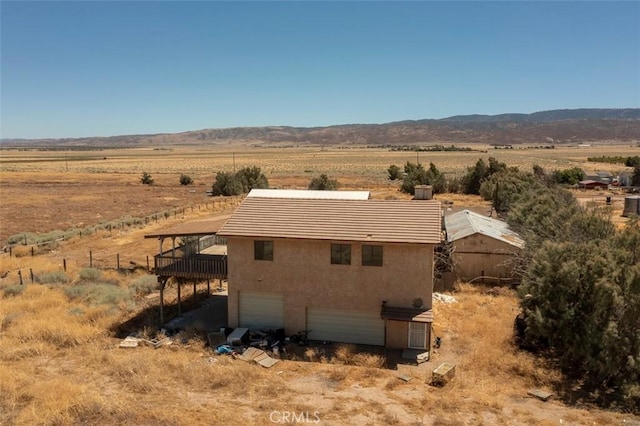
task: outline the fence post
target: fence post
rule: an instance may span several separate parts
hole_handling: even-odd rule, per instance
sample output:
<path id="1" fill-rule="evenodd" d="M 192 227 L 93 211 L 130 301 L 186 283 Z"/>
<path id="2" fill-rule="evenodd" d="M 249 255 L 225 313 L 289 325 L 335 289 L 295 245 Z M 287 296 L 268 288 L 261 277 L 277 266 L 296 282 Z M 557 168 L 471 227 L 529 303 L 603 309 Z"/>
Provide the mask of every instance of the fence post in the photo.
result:
<path id="1" fill-rule="evenodd" d="M 34 281 L 34 276 L 32 268 L 30 268 L 30 278 L 32 284 Z"/>
<path id="2" fill-rule="evenodd" d="M 34 248 L 32 245 L 31 250 L 31 257 L 34 257 Z"/>
<path id="3" fill-rule="evenodd" d="M 25 233 L 24 236 L 24 245 L 27 245 L 27 237 Z"/>
<path id="4" fill-rule="evenodd" d="M 118 252 L 116 256 L 117 258 L 117 270 L 120 270 L 120 257 Z"/>
<path id="5" fill-rule="evenodd" d="M 11 258 L 12 256 L 12 246 L 9 246 L 9 252 Z"/>
<path id="6" fill-rule="evenodd" d="M 20 282 L 20 285 L 23 285 L 23 280 L 21 270 L 18 270 L 18 274 Z"/>
<path id="7" fill-rule="evenodd" d="M 90 263 L 89 267 L 91 268 L 93 267 L 92 264 L 93 264 L 92 259 L 92 251 L 90 251 L 89 254 L 90 259 Z"/>
<path id="8" fill-rule="evenodd" d="M 63 269 L 65 273 L 67 270 L 66 259 L 63 259 Z"/>
<path id="9" fill-rule="evenodd" d="M 147 254 L 146 258 L 147 266 L 147 271 L 150 271 L 149 257 Z"/>

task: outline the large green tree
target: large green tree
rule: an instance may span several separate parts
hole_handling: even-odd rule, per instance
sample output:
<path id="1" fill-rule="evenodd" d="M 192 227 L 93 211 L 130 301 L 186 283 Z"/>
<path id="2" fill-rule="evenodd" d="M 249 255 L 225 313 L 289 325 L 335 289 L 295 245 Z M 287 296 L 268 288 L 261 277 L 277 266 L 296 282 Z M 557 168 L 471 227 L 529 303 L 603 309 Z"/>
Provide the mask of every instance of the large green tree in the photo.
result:
<path id="1" fill-rule="evenodd" d="M 212 188 L 213 195 L 223 195 L 227 196 L 234 195 L 239 195 L 243 193 L 247 193 L 254 188 L 269 188 L 268 180 L 259 167 L 244 167 L 234 174 L 229 172 L 217 172 Z"/>
<path id="2" fill-rule="evenodd" d="M 433 193 L 441 193 L 446 192 L 447 186 L 446 180 L 443 174 L 438 169 L 434 163 L 430 163 L 429 169 L 425 169 L 423 165 L 410 162 L 407 162 L 404 167 L 404 177 L 400 189 L 404 193 L 415 194 L 415 185 L 431 185 L 432 187 Z"/>

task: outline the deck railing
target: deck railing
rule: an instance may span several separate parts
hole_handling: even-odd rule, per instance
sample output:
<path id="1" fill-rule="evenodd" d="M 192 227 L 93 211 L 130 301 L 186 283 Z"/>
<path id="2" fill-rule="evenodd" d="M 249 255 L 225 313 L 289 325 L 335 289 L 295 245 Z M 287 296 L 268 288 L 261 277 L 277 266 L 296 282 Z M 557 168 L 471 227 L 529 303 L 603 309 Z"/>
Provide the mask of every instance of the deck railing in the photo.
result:
<path id="1" fill-rule="evenodd" d="M 198 255 L 187 257 L 174 257 L 164 253 L 154 257 L 155 274 L 159 276 L 198 279 L 227 279 L 227 259 L 226 255 Z"/>

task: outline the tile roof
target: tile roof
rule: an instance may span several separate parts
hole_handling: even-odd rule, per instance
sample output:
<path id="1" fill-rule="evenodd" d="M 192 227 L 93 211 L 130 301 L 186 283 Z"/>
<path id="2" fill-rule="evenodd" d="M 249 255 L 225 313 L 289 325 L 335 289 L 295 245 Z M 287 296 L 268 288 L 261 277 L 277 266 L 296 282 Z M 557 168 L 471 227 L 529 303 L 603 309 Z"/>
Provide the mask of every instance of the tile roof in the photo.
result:
<path id="1" fill-rule="evenodd" d="M 445 225 L 447 232 L 447 239 L 451 242 L 464 238 L 477 233 L 499 240 L 520 248 L 524 247 L 524 242 L 517 233 L 509 229 L 507 223 L 499 220 L 484 216 L 469 210 L 464 210 L 445 217 Z"/>
<path id="2" fill-rule="evenodd" d="M 229 236 L 334 240 L 349 241 L 436 244 L 441 241 L 441 216 L 440 201 L 354 200 L 273 199 L 253 197 L 246 198 L 217 235 Z"/>

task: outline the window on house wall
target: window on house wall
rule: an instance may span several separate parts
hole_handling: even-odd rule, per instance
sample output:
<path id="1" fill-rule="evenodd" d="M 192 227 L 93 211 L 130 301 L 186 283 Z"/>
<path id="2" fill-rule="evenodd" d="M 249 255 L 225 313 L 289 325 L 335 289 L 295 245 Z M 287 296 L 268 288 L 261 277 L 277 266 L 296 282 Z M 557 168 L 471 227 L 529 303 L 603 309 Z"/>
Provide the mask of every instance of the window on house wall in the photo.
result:
<path id="1" fill-rule="evenodd" d="M 254 260 L 264 260 L 273 261 L 273 241 L 269 241 L 256 240 L 254 243 Z"/>
<path id="2" fill-rule="evenodd" d="M 331 264 L 351 265 L 351 244 L 331 244 Z"/>
<path id="3" fill-rule="evenodd" d="M 362 245 L 362 266 L 383 266 L 383 246 L 379 245 Z"/>

